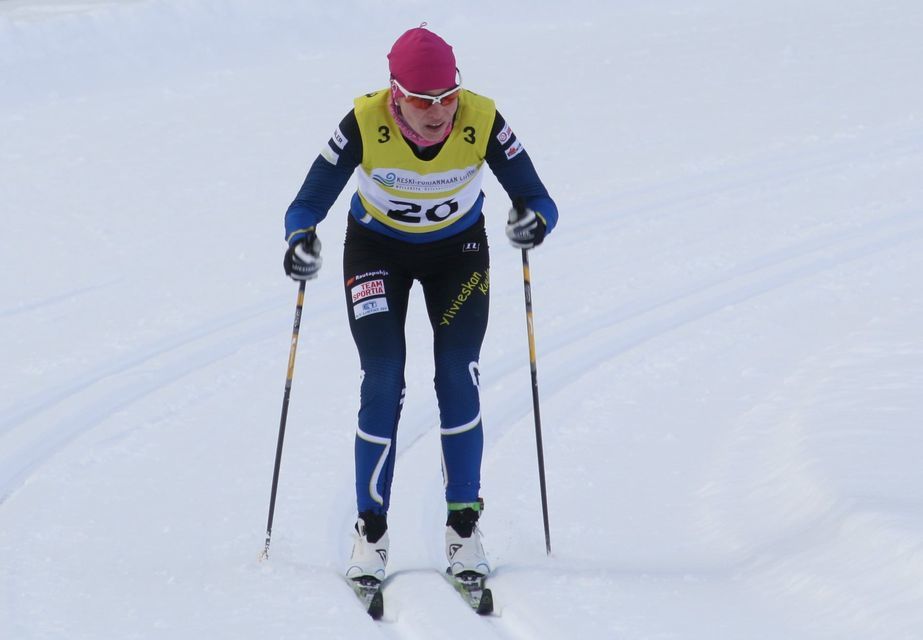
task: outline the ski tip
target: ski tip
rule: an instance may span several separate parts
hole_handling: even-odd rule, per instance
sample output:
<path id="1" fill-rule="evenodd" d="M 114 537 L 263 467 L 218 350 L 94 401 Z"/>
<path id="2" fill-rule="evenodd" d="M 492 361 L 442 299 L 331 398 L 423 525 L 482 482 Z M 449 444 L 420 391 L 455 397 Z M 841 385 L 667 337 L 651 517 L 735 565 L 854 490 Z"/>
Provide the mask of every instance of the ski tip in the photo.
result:
<path id="1" fill-rule="evenodd" d="M 367 612 L 372 619 L 378 621 L 382 619 L 384 612 L 383 594 L 379 590 L 373 597 L 369 605 Z"/>
<path id="2" fill-rule="evenodd" d="M 493 592 L 485 586 L 487 576 L 473 571 L 464 571 L 456 575 L 452 574 L 451 570 L 447 568 L 445 576 L 473 610 L 480 615 L 491 615 L 494 610 Z"/>
<path id="3" fill-rule="evenodd" d="M 379 620 L 383 617 L 384 609 L 383 595 L 381 589 L 382 582 L 376 578 L 369 576 L 363 576 L 354 579 L 346 578 L 350 584 L 370 617 L 375 620 Z"/>
<path id="4" fill-rule="evenodd" d="M 482 593 L 481 599 L 477 607 L 476 612 L 480 615 L 489 615 L 493 613 L 494 609 L 494 605 L 492 593 L 489 588 L 485 588 Z"/>

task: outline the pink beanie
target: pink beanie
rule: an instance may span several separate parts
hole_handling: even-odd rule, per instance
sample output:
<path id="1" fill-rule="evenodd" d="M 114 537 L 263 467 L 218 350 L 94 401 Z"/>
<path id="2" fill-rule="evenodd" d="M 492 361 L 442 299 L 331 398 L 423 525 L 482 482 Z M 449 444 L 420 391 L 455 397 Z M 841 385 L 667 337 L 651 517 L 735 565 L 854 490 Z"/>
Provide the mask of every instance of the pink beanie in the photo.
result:
<path id="1" fill-rule="evenodd" d="M 391 77 L 395 79 L 408 90 L 414 92 L 423 92 L 452 87 L 456 85 L 456 62 L 452 47 L 437 35 L 421 26 L 407 31 L 397 39 L 388 55 Z"/>

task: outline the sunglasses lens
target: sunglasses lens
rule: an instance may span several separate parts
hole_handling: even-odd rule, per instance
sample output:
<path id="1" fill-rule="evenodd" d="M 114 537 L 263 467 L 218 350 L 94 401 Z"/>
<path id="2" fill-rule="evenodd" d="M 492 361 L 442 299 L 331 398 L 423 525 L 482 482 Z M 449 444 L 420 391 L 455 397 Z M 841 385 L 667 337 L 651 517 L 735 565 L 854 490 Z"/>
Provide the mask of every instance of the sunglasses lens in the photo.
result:
<path id="1" fill-rule="evenodd" d="M 411 105 L 416 108 L 425 110 L 436 104 L 435 98 L 431 98 L 412 95 L 404 95 L 405 100 Z M 438 103 L 445 106 L 451 105 L 457 101 L 461 90 L 455 90 L 454 92 L 441 98 Z"/>
<path id="2" fill-rule="evenodd" d="M 434 101 L 415 96 L 406 96 L 405 98 L 408 103 L 414 107 L 420 109 L 427 109 L 434 105 Z"/>

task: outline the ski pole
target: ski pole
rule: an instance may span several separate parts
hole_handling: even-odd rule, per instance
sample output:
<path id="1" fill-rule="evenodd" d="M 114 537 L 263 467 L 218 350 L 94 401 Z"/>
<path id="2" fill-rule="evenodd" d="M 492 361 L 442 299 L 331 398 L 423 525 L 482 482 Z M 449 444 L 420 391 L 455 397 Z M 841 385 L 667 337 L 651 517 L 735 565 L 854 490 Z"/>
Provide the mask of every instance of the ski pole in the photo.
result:
<path id="1" fill-rule="evenodd" d="M 546 554 L 551 555 L 550 533 L 542 438 L 537 376 L 535 340 L 534 336 L 530 268 L 527 248 L 522 250 L 522 260 L 524 289 L 530 361 L 533 407 L 541 497 L 546 548 Z"/>
<path id="2" fill-rule="evenodd" d="M 279 431 L 276 452 L 266 533 L 265 545 L 261 555 L 261 559 L 268 559 L 268 555 L 270 544 L 280 469 L 283 444 L 293 377 L 295 360 L 303 306 L 306 281 L 302 280 L 299 285 L 288 364 L 287 374 L 283 397 Z"/>

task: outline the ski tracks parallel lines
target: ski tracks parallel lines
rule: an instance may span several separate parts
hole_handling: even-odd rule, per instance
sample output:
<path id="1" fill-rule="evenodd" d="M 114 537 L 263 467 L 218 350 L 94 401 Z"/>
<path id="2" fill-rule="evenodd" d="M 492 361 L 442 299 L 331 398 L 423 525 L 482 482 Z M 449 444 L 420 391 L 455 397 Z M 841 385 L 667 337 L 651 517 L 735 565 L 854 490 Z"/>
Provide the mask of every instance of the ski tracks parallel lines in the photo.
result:
<path id="1" fill-rule="evenodd" d="M 691 206 L 700 206 L 713 201 L 716 196 L 751 190 L 756 187 L 763 191 L 773 191 L 791 182 L 835 172 L 864 161 L 880 161 L 879 155 L 884 154 L 890 159 L 921 154 L 923 150 L 923 133 L 913 130 L 894 140 L 882 141 L 878 138 L 870 142 L 860 139 L 828 143 L 819 148 L 778 154 L 770 158 L 758 159 L 736 165 L 724 165 L 697 175 L 685 176 L 627 189 L 602 199 L 590 200 L 579 205 L 584 221 L 592 220 L 596 224 L 619 223 L 625 219 L 660 213 L 660 219 L 669 219 L 687 212 Z M 575 236 L 568 244 L 580 241 Z"/>
<path id="2" fill-rule="evenodd" d="M 6 456 L 0 469 L 0 506 L 4 503 L 33 472 L 69 443 L 104 419 L 183 377 L 189 375 L 233 354 L 244 346 L 264 340 L 277 326 L 278 318 L 260 318 L 290 304 L 289 297 L 276 295 L 165 338 L 88 371 L 70 380 L 22 399 L 6 409 L 0 416 L 0 436 Z M 48 414 L 72 401 L 84 402 L 80 413 L 55 421 L 51 429 L 35 429 L 31 421 L 40 416 Z M 134 379 L 123 381 L 128 373 L 157 358 L 174 359 L 155 373 L 142 370 Z M 109 381 L 96 397 L 91 397 L 91 391 L 103 381 Z M 190 352 L 191 347 L 203 341 L 211 342 Z"/>
<path id="3" fill-rule="evenodd" d="M 756 256 L 737 265 L 730 271 L 721 272 L 692 282 L 681 288 L 667 291 L 629 303 L 612 313 L 576 324 L 568 324 L 545 340 L 545 348 L 551 354 L 595 332 L 683 301 L 712 289 L 762 273 L 782 265 L 805 258 L 822 251 L 833 251 L 847 243 L 855 241 L 867 241 L 870 235 L 886 231 L 898 225 L 919 222 L 921 211 L 914 210 L 894 215 L 871 224 L 840 231 L 823 236 L 806 240 Z"/>
<path id="4" fill-rule="evenodd" d="M 0 414 L 0 434 L 8 431 L 22 422 L 31 418 L 106 378 L 115 376 L 159 356 L 182 348 L 194 342 L 246 322 L 268 312 L 278 310 L 284 303 L 279 295 L 268 300 L 262 301 L 193 328 L 170 336 L 145 347 L 136 350 L 123 357 L 109 361 L 71 380 L 33 394 L 15 402 Z"/>
<path id="5" fill-rule="evenodd" d="M 811 257 L 813 251 L 792 257 L 753 272 L 736 284 L 736 275 L 723 281 L 680 296 L 656 308 L 665 312 L 661 317 L 646 318 L 654 309 L 598 326 L 579 340 L 585 346 L 575 347 L 575 342 L 566 344 L 574 352 L 567 362 L 559 365 L 547 376 L 549 396 L 558 394 L 610 360 L 663 335 L 729 307 L 777 290 L 853 261 L 923 238 L 923 225 L 896 231 L 874 240 L 854 245 L 819 250 L 820 255 Z M 500 428 L 489 434 L 491 441 L 503 436 L 505 429 L 531 411 L 531 403 L 523 402 L 505 404 L 494 417 Z M 645 321 L 640 326 L 628 327 L 617 337 L 604 341 L 592 339 L 607 330 L 643 317 Z M 566 345 L 561 344 L 548 351 L 553 354 Z M 784 266 L 793 261 L 794 266 Z"/>
<path id="6" fill-rule="evenodd" d="M 160 370 L 155 374 L 144 374 L 132 377 L 123 384 L 113 387 L 100 397 L 81 407 L 79 412 L 55 422 L 50 429 L 31 432 L 15 448 L 15 454 L 5 462 L 0 471 L 0 506 L 7 500 L 34 470 L 77 437 L 109 417 L 169 384 L 173 383 L 192 373 L 217 362 L 235 353 L 243 343 L 264 338 L 266 334 L 264 326 L 238 336 L 242 343 L 229 341 L 193 352 L 186 351 L 183 358 Z"/>
<path id="7" fill-rule="evenodd" d="M 59 294 L 28 302 L 24 302 L 12 307 L 4 309 L 0 309 L 0 318 L 6 318 L 11 317 L 80 297 L 111 286 L 117 282 L 117 280 L 110 280 L 98 284 L 90 285 L 70 290 Z"/>

